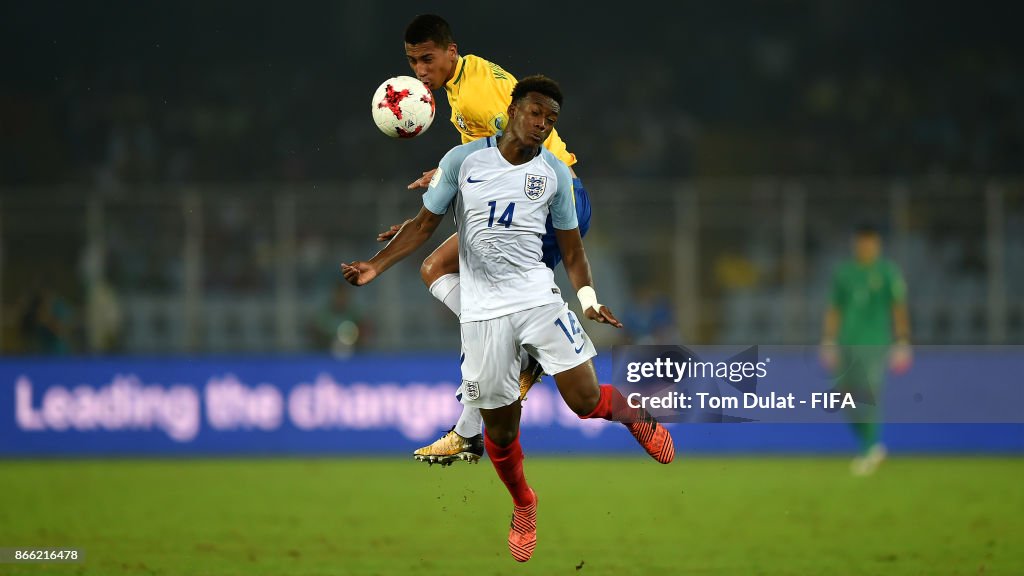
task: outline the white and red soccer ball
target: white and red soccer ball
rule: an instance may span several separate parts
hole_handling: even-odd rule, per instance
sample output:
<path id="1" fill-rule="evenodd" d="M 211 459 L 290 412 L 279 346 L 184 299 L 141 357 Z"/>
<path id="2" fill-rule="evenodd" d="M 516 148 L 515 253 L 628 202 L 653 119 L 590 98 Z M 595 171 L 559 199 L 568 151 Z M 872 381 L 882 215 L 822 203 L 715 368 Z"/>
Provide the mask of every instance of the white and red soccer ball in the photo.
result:
<path id="1" fill-rule="evenodd" d="M 426 131 L 432 123 L 435 111 L 435 101 L 429 88 L 416 78 L 405 76 L 399 76 L 388 79 L 379 86 L 374 94 L 372 102 L 372 114 L 375 123 L 384 134 L 396 138 L 412 138 Z"/>

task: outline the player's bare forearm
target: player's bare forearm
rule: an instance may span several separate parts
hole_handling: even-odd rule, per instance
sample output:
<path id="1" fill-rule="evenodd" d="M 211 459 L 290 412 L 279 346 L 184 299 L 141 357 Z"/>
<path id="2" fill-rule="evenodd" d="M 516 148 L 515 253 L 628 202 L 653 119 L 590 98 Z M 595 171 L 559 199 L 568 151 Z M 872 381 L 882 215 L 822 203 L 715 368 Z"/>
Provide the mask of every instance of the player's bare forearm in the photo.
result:
<path id="1" fill-rule="evenodd" d="M 897 302 L 892 308 L 895 345 L 890 352 L 890 368 L 894 374 L 902 374 L 909 370 L 912 363 L 912 354 L 909 342 L 910 338 L 910 328 L 908 308 L 905 302 Z"/>
<path id="2" fill-rule="evenodd" d="M 438 215 L 431 212 L 423 206 L 413 220 L 407 222 L 385 247 L 368 261 L 378 270 L 378 274 L 388 269 L 424 244 L 437 228 L 441 221 L 443 215 Z"/>
<path id="3" fill-rule="evenodd" d="M 571 230 L 555 230 L 556 239 L 563 258 L 563 265 L 572 284 L 580 297 L 584 315 L 588 318 L 597 322 L 609 324 L 620 329 L 622 324 L 608 307 L 598 304 L 593 287 L 593 282 L 590 264 L 583 247 L 579 229 L 575 228 Z M 589 291 L 589 295 L 583 296 L 582 287 Z M 590 304 L 585 303 L 584 298 L 588 299 Z"/>
<path id="4" fill-rule="evenodd" d="M 581 287 L 593 285 L 591 268 L 583 246 L 578 227 L 571 230 L 563 230 L 555 229 L 556 240 L 562 255 L 563 265 L 574 289 L 578 291 Z"/>
<path id="5" fill-rule="evenodd" d="M 434 214 L 424 207 L 420 211 L 415 218 L 407 222 L 388 244 L 374 256 L 367 261 L 358 261 L 347 264 L 343 263 L 341 269 L 344 277 L 349 283 L 359 286 L 367 284 L 395 264 L 423 245 L 436 229 L 443 216 Z"/>
<path id="6" fill-rule="evenodd" d="M 893 306 L 893 321 L 894 337 L 897 342 L 908 342 L 910 338 L 910 326 L 908 308 L 904 301 Z"/>
<path id="7" fill-rule="evenodd" d="M 822 331 L 822 340 L 819 352 L 819 358 L 822 364 L 827 370 L 832 371 L 837 368 L 839 361 L 839 357 L 835 344 L 841 320 L 841 315 L 837 307 L 831 304 L 824 315 Z"/>
<path id="8" fill-rule="evenodd" d="M 836 339 L 841 321 L 841 317 L 838 309 L 834 306 L 830 306 L 825 315 L 823 322 L 823 342 L 834 343 Z"/>

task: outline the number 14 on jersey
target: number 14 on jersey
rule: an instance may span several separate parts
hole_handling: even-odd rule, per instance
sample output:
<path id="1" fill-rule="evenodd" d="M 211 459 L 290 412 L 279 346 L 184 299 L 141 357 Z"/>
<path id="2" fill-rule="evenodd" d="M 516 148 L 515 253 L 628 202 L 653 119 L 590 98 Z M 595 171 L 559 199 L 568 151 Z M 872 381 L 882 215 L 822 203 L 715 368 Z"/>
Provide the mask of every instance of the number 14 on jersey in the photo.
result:
<path id="1" fill-rule="evenodd" d="M 497 220 L 497 224 L 502 225 L 506 228 L 510 228 L 514 214 L 515 202 L 510 202 Z M 496 207 L 496 201 L 490 201 L 488 204 L 490 211 L 488 223 L 488 227 L 493 227 L 495 221 Z"/>

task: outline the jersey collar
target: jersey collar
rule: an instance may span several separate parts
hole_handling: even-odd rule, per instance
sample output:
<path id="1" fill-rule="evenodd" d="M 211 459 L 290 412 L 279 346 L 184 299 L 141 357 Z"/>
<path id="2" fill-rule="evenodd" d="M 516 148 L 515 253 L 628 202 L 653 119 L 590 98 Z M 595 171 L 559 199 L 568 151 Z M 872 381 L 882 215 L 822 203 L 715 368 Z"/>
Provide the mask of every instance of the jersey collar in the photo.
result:
<path id="1" fill-rule="evenodd" d="M 457 86 L 461 79 L 464 72 L 465 64 L 464 57 L 459 55 L 456 65 L 456 69 L 452 79 L 445 84 L 445 88 L 450 92 Z"/>

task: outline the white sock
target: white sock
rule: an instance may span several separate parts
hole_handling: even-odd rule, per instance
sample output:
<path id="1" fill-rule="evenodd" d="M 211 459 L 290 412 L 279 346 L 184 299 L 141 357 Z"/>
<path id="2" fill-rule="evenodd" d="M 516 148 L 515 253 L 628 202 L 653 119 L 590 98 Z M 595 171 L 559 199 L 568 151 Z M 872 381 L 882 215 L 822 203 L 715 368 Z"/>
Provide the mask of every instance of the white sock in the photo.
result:
<path id="1" fill-rule="evenodd" d="M 430 285 L 429 290 L 432 295 L 447 306 L 457 317 L 461 317 L 461 302 L 460 275 L 456 273 L 452 273 L 441 276 Z"/>
<path id="2" fill-rule="evenodd" d="M 457 317 L 461 315 L 461 302 L 460 275 L 456 273 L 451 273 L 442 276 L 433 282 L 429 288 L 430 293 L 437 299 L 446 305 Z M 454 431 L 464 438 L 469 438 L 482 432 L 482 417 L 478 409 L 464 406 Z"/>
<path id="3" fill-rule="evenodd" d="M 455 427 L 456 433 L 465 438 L 469 438 L 482 433 L 482 418 L 479 409 L 465 406 Z"/>

